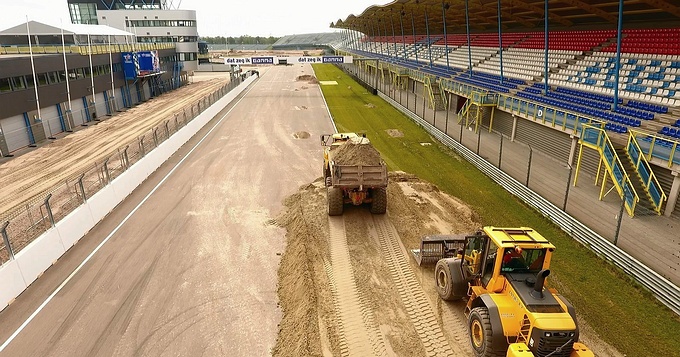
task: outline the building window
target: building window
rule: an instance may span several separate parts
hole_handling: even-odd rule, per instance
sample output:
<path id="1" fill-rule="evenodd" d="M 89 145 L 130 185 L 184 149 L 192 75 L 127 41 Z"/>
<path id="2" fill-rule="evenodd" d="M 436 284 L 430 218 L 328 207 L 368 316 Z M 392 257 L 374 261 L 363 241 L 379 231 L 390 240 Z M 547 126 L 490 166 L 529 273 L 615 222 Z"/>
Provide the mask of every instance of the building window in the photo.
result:
<path id="1" fill-rule="evenodd" d="M 12 88 L 10 84 L 10 79 L 8 78 L 0 78 L 0 92 L 7 92 L 12 91 Z"/>
<path id="2" fill-rule="evenodd" d="M 40 73 L 42 74 L 38 74 L 38 85 L 40 86 L 44 86 L 49 84 L 48 75 L 47 73 Z"/>
<path id="3" fill-rule="evenodd" d="M 32 74 L 30 75 L 25 75 L 25 82 L 26 88 L 34 88 L 34 78 Z"/>
<path id="4" fill-rule="evenodd" d="M 96 3 L 69 3 L 69 11 L 72 23 L 77 24 L 98 24 L 96 9 Z"/>
<path id="5" fill-rule="evenodd" d="M 22 90 L 27 88 L 25 82 L 25 78 L 22 76 L 17 76 L 19 77 L 15 77 L 11 78 L 11 82 L 12 90 Z"/>

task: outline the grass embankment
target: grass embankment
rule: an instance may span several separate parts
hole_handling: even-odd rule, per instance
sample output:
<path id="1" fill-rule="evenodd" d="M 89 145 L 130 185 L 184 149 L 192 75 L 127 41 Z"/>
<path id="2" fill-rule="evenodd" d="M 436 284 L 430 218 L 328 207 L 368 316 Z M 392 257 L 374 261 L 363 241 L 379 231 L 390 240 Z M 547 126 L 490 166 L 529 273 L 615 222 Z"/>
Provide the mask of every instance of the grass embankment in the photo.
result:
<path id="1" fill-rule="evenodd" d="M 365 132 L 392 170 L 399 170 L 415 174 L 435 184 L 443 191 L 462 199 L 476 211 L 482 224 L 486 226 L 526 226 L 534 228 L 548 238 L 558 248 L 552 262 L 552 282 L 575 306 L 577 311 L 603 339 L 628 356 L 680 356 L 680 319 L 671 311 L 658 302 L 650 293 L 637 285 L 618 269 L 600 259 L 588 249 L 582 246 L 541 215 L 510 194 L 469 163 L 444 146 L 440 145 L 407 117 L 377 96 L 373 95 L 333 65 L 313 65 L 318 80 L 337 81 L 338 85 L 321 86 L 339 132 Z M 387 129 L 397 129 L 403 133 L 404 137 L 393 137 L 387 133 Z M 423 142 L 433 142 L 428 146 L 422 146 Z"/>

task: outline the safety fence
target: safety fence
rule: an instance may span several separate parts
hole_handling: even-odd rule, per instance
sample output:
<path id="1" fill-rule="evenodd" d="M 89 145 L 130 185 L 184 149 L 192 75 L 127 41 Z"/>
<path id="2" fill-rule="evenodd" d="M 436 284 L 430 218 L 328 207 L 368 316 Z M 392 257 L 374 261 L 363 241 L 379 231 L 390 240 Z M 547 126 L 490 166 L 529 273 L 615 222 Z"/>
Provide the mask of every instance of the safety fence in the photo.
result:
<path id="1" fill-rule="evenodd" d="M 70 174 L 63 182 L 31 198 L 27 198 L 21 205 L 0 214 L 0 235 L 2 239 L 0 246 L 0 265 L 11 259 L 34 240 L 61 220 L 120 175 L 190 122 L 209 107 L 241 83 L 241 79 L 236 79 L 186 106 L 180 111 L 173 113 L 151 129 L 141 135 L 134 141 L 126 144 L 109 153 L 104 159 L 89 163 L 84 170 Z"/>

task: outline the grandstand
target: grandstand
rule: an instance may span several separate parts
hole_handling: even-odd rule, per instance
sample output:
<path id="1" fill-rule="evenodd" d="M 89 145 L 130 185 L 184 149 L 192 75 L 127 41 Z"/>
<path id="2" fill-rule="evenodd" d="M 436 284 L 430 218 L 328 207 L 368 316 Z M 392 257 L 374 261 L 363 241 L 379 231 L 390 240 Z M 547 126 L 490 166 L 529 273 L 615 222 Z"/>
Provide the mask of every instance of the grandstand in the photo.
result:
<path id="1" fill-rule="evenodd" d="M 360 15 L 337 21 L 332 27 L 345 29 L 343 43 L 334 47 L 359 57 L 378 58 L 382 64 L 376 70 L 398 82 L 405 80 L 421 87 L 430 107 L 440 109 L 447 105 L 457 109 L 459 117 L 465 116 L 476 103 L 471 99 L 476 92 L 494 98 L 497 111 L 476 109 L 480 125 L 501 132 L 508 131 L 516 117 L 550 122 L 556 131 L 572 131 L 581 139 L 579 143 L 596 150 L 596 157 L 585 158 L 582 167 L 594 175 L 600 172 L 599 163 L 605 162 L 604 166 L 631 215 L 653 212 L 669 215 L 680 215 L 676 206 L 680 189 L 680 55 L 680 8 L 665 1 L 643 1 L 632 6 L 610 1 L 544 1 L 540 0 L 478 2 L 458 1 L 446 4 L 431 0 L 419 1 L 409 0 L 368 8 Z M 566 136 L 561 142 L 540 143 L 535 135 L 531 145 L 552 153 L 569 151 L 569 160 L 575 157 L 575 147 Z M 606 140 L 599 136 L 590 144 L 584 132 L 590 125 L 600 129 Z M 634 202 L 634 196 L 640 196 L 640 204 L 636 209 Z M 629 177 L 637 178 L 629 182 L 634 189 L 625 186 Z M 380 21 L 390 27 L 372 26 Z M 610 143 L 611 147 L 601 146 L 601 142 Z M 545 21 L 545 8 L 550 16 Z"/>
<path id="2" fill-rule="evenodd" d="M 296 35 L 290 35 L 282 37 L 272 45 L 272 50 L 289 50 L 293 49 L 298 50 L 303 50 L 323 48 L 328 48 L 329 46 L 336 47 L 342 42 L 344 35 L 339 32 L 333 32 L 329 33 L 316 33 Z"/>

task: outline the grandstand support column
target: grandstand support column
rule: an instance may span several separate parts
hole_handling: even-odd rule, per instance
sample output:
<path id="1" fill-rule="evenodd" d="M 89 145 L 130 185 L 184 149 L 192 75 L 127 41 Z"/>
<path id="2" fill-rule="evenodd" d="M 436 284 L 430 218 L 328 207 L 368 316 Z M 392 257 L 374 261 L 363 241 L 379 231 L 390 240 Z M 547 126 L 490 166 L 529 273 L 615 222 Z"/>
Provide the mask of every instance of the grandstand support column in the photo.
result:
<path id="1" fill-rule="evenodd" d="M 398 58 L 397 49 L 397 42 L 395 39 L 395 31 L 393 17 L 392 11 L 390 11 L 390 19 L 392 30 L 392 40 L 394 44 L 394 53 L 393 57 Z"/>
<path id="2" fill-rule="evenodd" d="M 425 21 L 426 29 L 427 41 L 427 45 L 429 61 L 429 67 L 432 68 L 433 64 L 432 58 L 431 45 L 429 29 L 429 22 L 428 15 L 426 7 L 424 9 Z"/>
<path id="3" fill-rule="evenodd" d="M 403 8 L 400 12 L 400 17 L 399 17 L 401 32 L 402 42 L 403 56 L 403 60 L 406 61 L 406 47 L 403 22 L 403 18 L 405 15 L 405 11 L 404 13 Z"/>
<path id="4" fill-rule="evenodd" d="M 676 171 L 672 171 L 671 173 L 674 177 L 670 191 L 668 197 L 666 204 L 666 209 L 665 207 L 664 215 L 668 217 L 674 211 L 677 204 L 679 193 L 680 195 L 680 172 Z"/>
<path id="5" fill-rule="evenodd" d="M 513 113 L 512 117 L 513 119 L 512 128 L 510 140 L 513 142 L 515 141 L 516 134 L 517 128 L 518 118 Z"/>
<path id="6" fill-rule="evenodd" d="M 616 111 L 618 105 L 619 93 L 619 86 L 621 63 L 621 53 L 622 31 L 623 3 L 624 0 L 619 0 L 618 15 L 617 40 L 616 66 L 615 80 L 614 97 L 614 101 L 613 105 L 612 110 Z"/>
<path id="7" fill-rule="evenodd" d="M 465 9 L 466 29 L 467 41 L 468 55 L 469 73 L 469 77 L 472 77 L 472 69 L 471 50 L 471 46 L 470 48 L 471 42 L 470 36 L 469 17 L 469 3 L 468 5 L 469 0 L 465 0 Z M 514 139 L 514 134 L 513 137 Z"/>
<path id="8" fill-rule="evenodd" d="M 575 157 L 577 148 L 578 146 L 578 140 L 579 140 L 578 136 L 572 135 L 570 135 L 571 140 L 571 144 L 568 161 L 567 164 L 571 166 Z"/>
<path id="9" fill-rule="evenodd" d="M 418 42 L 416 41 L 415 26 L 413 10 L 411 12 L 412 31 L 412 35 L 414 39 L 415 55 L 415 60 L 417 64 L 418 62 Z"/>
<path id="10" fill-rule="evenodd" d="M 387 33 L 388 35 L 387 28 L 387 24 L 385 20 L 383 23 L 384 33 L 384 37 L 387 38 Z M 389 57 L 390 53 L 390 48 L 389 43 L 387 43 L 385 44 L 386 48 L 386 53 Z"/>
<path id="11" fill-rule="evenodd" d="M 446 12 L 450 6 L 448 3 L 446 3 L 442 2 L 442 6 L 443 28 L 444 40 L 445 48 L 446 60 L 447 70 L 450 70 L 449 58 L 448 43 L 447 35 L 446 22 Z"/>
<path id="12" fill-rule="evenodd" d="M 503 57 L 502 34 L 502 30 L 501 7 L 501 0 L 497 0 L 498 16 L 498 26 L 499 48 L 500 70 L 500 84 L 503 85 L 504 70 L 503 69 Z"/>
<path id="13" fill-rule="evenodd" d="M 545 53 L 544 64 L 544 79 L 545 83 L 544 90 L 544 94 L 547 95 L 549 90 L 549 68 L 548 64 L 549 60 L 549 18 L 548 7 L 549 1 L 544 1 L 544 49 Z"/>

